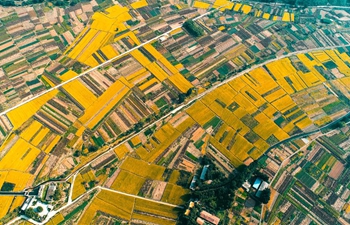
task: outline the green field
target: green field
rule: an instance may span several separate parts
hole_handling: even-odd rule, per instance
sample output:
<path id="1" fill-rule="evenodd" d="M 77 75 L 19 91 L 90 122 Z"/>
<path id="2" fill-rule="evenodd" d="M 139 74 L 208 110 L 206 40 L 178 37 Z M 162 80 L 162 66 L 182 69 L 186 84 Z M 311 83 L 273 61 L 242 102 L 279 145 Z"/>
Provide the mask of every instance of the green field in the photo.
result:
<path id="1" fill-rule="evenodd" d="M 305 185 L 309 188 L 311 188 L 316 182 L 317 181 L 308 174 L 302 170 L 298 173 L 297 173 L 295 177 L 298 179 Z"/>

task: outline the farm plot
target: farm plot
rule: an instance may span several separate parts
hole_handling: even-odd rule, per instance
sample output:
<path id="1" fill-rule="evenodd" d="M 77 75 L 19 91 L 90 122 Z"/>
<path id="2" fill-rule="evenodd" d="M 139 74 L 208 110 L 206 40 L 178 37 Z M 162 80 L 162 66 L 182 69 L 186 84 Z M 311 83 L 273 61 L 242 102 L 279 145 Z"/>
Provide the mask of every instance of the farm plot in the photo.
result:
<path id="1" fill-rule="evenodd" d="M 134 203 L 134 198 L 103 190 L 95 197 L 82 216 L 79 221 L 80 224 L 89 224 L 93 221 L 97 211 L 100 211 L 111 215 L 121 219 L 130 221 Z"/>
<path id="2" fill-rule="evenodd" d="M 0 169 L 3 170 L 11 170 L 26 171 L 34 161 L 36 159 L 40 152 L 40 150 L 35 147 L 24 140 L 22 139 L 18 139 L 14 145 L 10 148 L 9 152 L 4 156 L 0 162 Z"/>
<path id="3" fill-rule="evenodd" d="M 189 190 L 187 189 L 185 189 L 180 186 L 174 184 L 168 183 L 163 194 L 161 201 L 177 205 L 181 205 L 185 203 L 184 196 L 186 196 L 186 194 L 189 194 Z"/>
<path id="4" fill-rule="evenodd" d="M 128 157 L 124 162 L 121 167 L 122 170 L 125 170 L 142 177 L 154 180 L 163 180 L 162 176 L 165 170 L 165 168 L 157 165 L 152 164 L 148 164 L 147 162 L 130 157 Z"/>
<path id="5" fill-rule="evenodd" d="M 50 99 L 55 96 L 58 92 L 57 90 L 53 90 L 41 96 L 25 104 L 18 107 L 7 113 L 7 116 L 10 120 L 15 129 L 19 128 L 22 124 L 28 120 Z"/>
<path id="6" fill-rule="evenodd" d="M 142 186 L 146 180 L 146 179 L 140 176 L 133 174 L 133 173 L 122 170 L 121 170 L 118 175 L 116 179 L 114 181 L 111 187 L 113 189 L 123 192 L 136 195 L 138 194 Z"/>

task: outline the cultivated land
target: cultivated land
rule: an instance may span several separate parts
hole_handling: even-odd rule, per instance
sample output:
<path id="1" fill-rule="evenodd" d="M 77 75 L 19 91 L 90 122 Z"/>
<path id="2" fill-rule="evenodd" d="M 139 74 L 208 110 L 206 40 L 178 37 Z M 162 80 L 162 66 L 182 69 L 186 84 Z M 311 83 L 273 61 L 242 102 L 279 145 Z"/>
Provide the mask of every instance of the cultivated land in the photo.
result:
<path id="1" fill-rule="evenodd" d="M 0 117 L 0 223 L 20 224 L 24 221 L 36 224 L 93 224 L 118 223 L 188 224 L 199 216 L 202 207 L 219 218 L 223 224 L 259 223 L 270 224 L 350 224 L 349 144 L 350 38 L 348 29 L 350 16 L 346 8 L 296 8 L 282 4 L 274 5 L 246 2 L 231 2 L 226 0 L 182 2 L 157 2 L 143 0 L 135 2 L 89 1 L 65 8 L 55 7 L 48 3 L 22 7 L 0 8 L 0 102 L 2 111 Z M 259 176 L 268 182 L 271 195 L 266 204 L 260 204 L 255 189 L 240 188 L 232 191 L 233 201 L 223 208 L 218 199 L 205 193 L 223 187 L 221 181 L 237 176 L 236 172 L 255 161 L 261 165 Z M 205 162 L 210 166 L 202 178 Z M 202 206 L 196 203 L 188 205 L 193 200 L 201 200 Z M 253 177 L 246 182 L 254 183 Z"/>

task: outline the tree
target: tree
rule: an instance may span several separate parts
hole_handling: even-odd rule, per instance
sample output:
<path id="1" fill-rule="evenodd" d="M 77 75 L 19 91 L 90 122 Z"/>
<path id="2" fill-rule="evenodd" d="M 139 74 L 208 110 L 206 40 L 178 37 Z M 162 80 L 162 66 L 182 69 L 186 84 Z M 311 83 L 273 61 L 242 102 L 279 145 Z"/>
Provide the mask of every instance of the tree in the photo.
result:
<path id="1" fill-rule="evenodd" d="M 269 188 L 264 189 L 261 193 L 260 198 L 259 197 L 260 201 L 264 204 L 267 204 L 269 202 L 270 198 L 271 192 Z"/>
<path id="2" fill-rule="evenodd" d="M 186 97 L 185 94 L 181 93 L 180 93 L 178 97 L 178 104 L 179 104 L 183 103 Z"/>
<path id="3" fill-rule="evenodd" d="M 188 32 L 190 34 L 193 36 L 198 37 L 202 36 L 204 33 L 202 29 L 196 24 L 195 23 L 193 20 L 187 20 L 183 25 L 183 26 Z"/>
<path id="4" fill-rule="evenodd" d="M 82 153 L 78 150 L 76 150 L 73 154 L 74 157 L 79 157 L 81 154 Z"/>
<path id="5" fill-rule="evenodd" d="M 88 147 L 88 151 L 91 152 L 96 152 L 98 149 L 98 147 L 94 145 L 92 145 Z"/>
<path id="6" fill-rule="evenodd" d="M 25 215 L 30 218 L 37 218 L 38 215 L 37 214 L 34 210 L 33 208 L 29 208 L 25 211 Z"/>
<path id="7" fill-rule="evenodd" d="M 346 159 L 346 167 L 349 168 L 350 168 L 350 155 L 348 155 Z"/>
<path id="8" fill-rule="evenodd" d="M 43 208 L 40 206 L 39 205 L 36 209 L 37 212 L 39 213 L 43 211 Z"/>
<path id="9" fill-rule="evenodd" d="M 57 201 L 61 199 L 61 194 L 58 188 L 57 188 L 54 193 L 53 198 L 54 201 Z"/>
<path id="10" fill-rule="evenodd" d="M 188 89 L 187 93 L 186 91 L 186 96 L 190 96 L 192 94 L 193 88 L 189 88 L 191 89 Z"/>

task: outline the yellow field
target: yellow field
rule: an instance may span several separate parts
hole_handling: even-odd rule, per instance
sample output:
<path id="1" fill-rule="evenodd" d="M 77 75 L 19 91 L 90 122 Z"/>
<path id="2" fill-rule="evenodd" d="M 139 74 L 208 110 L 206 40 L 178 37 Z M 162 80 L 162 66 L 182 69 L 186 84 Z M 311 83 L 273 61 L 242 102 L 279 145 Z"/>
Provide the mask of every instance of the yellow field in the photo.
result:
<path id="1" fill-rule="evenodd" d="M 129 172 L 123 170 L 122 169 L 113 183 L 111 187 L 113 189 L 123 192 L 136 195 L 138 194 L 142 186 L 146 180 L 146 179 Z"/>
<path id="2" fill-rule="evenodd" d="M 264 13 L 263 16 L 264 19 L 269 19 L 270 18 L 270 14 L 268 13 Z"/>
<path id="3" fill-rule="evenodd" d="M 179 73 L 176 74 L 171 76 L 170 75 L 169 79 L 177 89 L 183 93 L 186 93 L 189 89 L 193 87 L 193 85 Z"/>
<path id="4" fill-rule="evenodd" d="M 83 181 L 84 183 L 84 180 L 80 173 L 76 176 L 76 177 L 75 181 L 73 185 L 73 189 L 72 198 L 73 200 L 81 195 L 85 193 L 86 190 L 82 183 Z"/>
<path id="5" fill-rule="evenodd" d="M 186 112 L 199 124 L 203 126 L 206 123 L 212 119 L 212 118 L 216 115 L 201 102 L 203 101 L 197 101 L 189 108 L 188 108 Z"/>
<path id="6" fill-rule="evenodd" d="M 15 185 L 13 192 L 14 191 L 23 191 L 24 187 L 25 189 L 28 183 L 29 185 L 30 180 L 32 179 L 33 175 L 30 174 L 25 172 L 15 171 L 13 170 L 6 173 L 6 177 L 4 179 L 5 182 L 14 183 Z M 3 175 L 5 175 L 4 173 Z"/>
<path id="7" fill-rule="evenodd" d="M 137 175 L 154 180 L 164 180 L 162 176 L 165 170 L 165 168 L 164 167 L 153 164 L 148 164 L 147 162 L 130 157 L 128 157 L 124 162 L 120 168 L 122 169 L 130 172 Z"/>
<path id="8" fill-rule="evenodd" d="M 169 124 L 171 123 L 167 123 L 164 125 L 158 130 L 154 133 L 154 137 L 158 139 L 157 140 L 162 143 L 163 142 L 168 138 L 168 136 L 172 134 L 173 132 L 174 134 L 175 129 Z"/>
<path id="9" fill-rule="evenodd" d="M 195 121 L 190 117 L 189 117 L 183 121 L 179 124 L 176 125 L 175 128 L 179 133 L 182 133 L 195 124 Z"/>
<path id="10" fill-rule="evenodd" d="M 53 82 L 44 75 L 44 76 L 41 77 L 41 80 L 45 81 L 43 82 L 46 83 L 51 87 L 54 87 L 55 85 Z"/>
<path id="11" fill-rule="evenodd" d="M 278 87 L 278 85 L 266 71 L 262 68 L 258 68 L 251 71 L 247 74 L 242 77 L 242 80 L 255 90 L 257 92 L 261 95 L 262 95 Z"/>
<path id="12" fill-rule="evenodd" d="M 243 162 L 237 158 L 234 154 L 229 151 L 227 151 L 227 149 L 219 143 L 220 142 L 215 139 L 216 138 L 210 137 L 210 143 L 226 157 L 228 158 L 234 167 L 237 167 L 243 164 Z"/>
<path id="13" fill-rule="evenodd" d="M 213 4 L 213 8 L 223 7 L 224 8 L 230 10 L 233 8 L 234 4 L 234 3 L 227 0 L 215 0 L 215 2 Z"/>
<path id="14" fill-rule="evenodd" d="M 86 109 L 84 114 L 79 120 L 81 123 L 86 125 L 90 128 L 93 128 L 120 100 L 124 98 L 124 97 L 129 91 L 129 89 L 120 81 L 118 80 L 110 86 L 97 100 Z"/>
<path id="15" fill-rule="evenodd" d="M 290 16 L 289 12 L 284 12 L 283 16 L 282 17 L 282 21 L 287 22 L 291 21 L 290 20 Z"/>
<path id="16" fill-rule="evenodd" d="M 235 141 L 231 149 L 230 150 L 231 154 L 234 154 L 236 158 L 237 158 L 243 162 L 243 161 L 249 157 L 248 153 L 247 153 L 252 147 L 253 149 L 253 145 L 246 140 L 245 138 L 240 135 L 237 135 L 235 139 Z"/>
<path id="17" fill-rule="evenodd" d="M 34 135 L 38 132 L 42 125 L 37 121 L 35 119 L 21 134 L 21 136 L 24 140 L 29 141 L 31 140 Z"/>
<path id="18" fill-rule="evenodd" d="M 161 82 L 165 80 L 167 77 L 168 79 L 168 74 L 155 62 L 152 63 L 147 65 L 146 68 Z"/>
<path id="19" fill-rule="evenodd" d="M 168 182 L 174 184 L 176 184 L 177 181 L 180 176 L 180 171 L 176 170 L 174 170 L 171 175 Z"/>
<path id="20" fill-rule="evenodd" d="M 138 1 L 131 4 L 131 7 L 135 9 L 141 8 L 147 6 L 148 4 L 146 0 L 140 0 L 142 1 Z"/>
<path id="21" fill-rule="evenodd" d="M 177 218 L 177 213 L 179 209 L 169 206 L 158 203 L 148 201 L 140 199 L 135 199 L 135 203 L 134 210 L 136 210 L 144 212 L 153 214 L 170 218 Z"/>
<path id="22" fill-rule="evenodd" d="M 105 96 L 101 95 L 95 103 L 97 104 L 92 104 L 86 111 L 86 112 L 81 119 L 82 123 L 89 115 L 93 115 L 87 123 L 87 126 L 91 129 L 93 129 L 100 121 L 100 120 L 104 118 L 106 114 L 110 112 L 114 106 L 128 94 L 130 90 L 128 88 L 124 87 L 118 92 L 110 99 L 106 105 L 102 106 L 103 101 L 100 102 L 99 100 L 102 99 L 102 96 L 105 97 Z M 96 114 L 92 113 L 97 110 L 95 109 L 100 109 Z M 93 107 L 97 105 L 102 107 L 99 108 Z"/>
<path id="23" fill-rule="evenodd" d="M 185 189 L 180 186 L 173 184 L 168 183 L 163 194 L 161 201 L 177 205 L 181 205 L 185 203 L 185 200 L 184 200 L 180 197 L 190 193 L 188 189 Z"/>
<path id="24" fill-rule="evenodd" d="M 60 78 L 62 81 L 66 81 L 71 79 L 78 75 L 77 73 L 71 70 L 68 70 L 67 72 L 60 76 Z"/>
<path id="25" fill-rule="evenodd" d="M 57 213 L 51 220 L 50 218 L 49 224 L 54 225 L 58 224 L 63 221 L 64 221 L 64 218 L 62 214 L 61 213 Z"/>
<path id="26" fill-rule="evenodd" d="M 257 108 L 261 106 L 266 102 L 264 98 L 263 98 L 252 88 L 248 86 L 245 86 L 241 91 L 242 95 L 252 103 Z"/>
<path id="27" fill-rule="evenodd" d="M 55 146 L 61 138 L 60 136 L 56 136 L 45 149 L 42 149 L 46 152 L 44 153 L 50 153 Z"/>
<path id="28" fill-rule="evenodd" d="M 40 150 L 28 143 L 22 139 L 18 139 L 16 143 L 12 146 L 8 153 L 4 156 L 0 162 L 0 169 L 3 170 L 9 169 L 21 171 L 26 171 L 28 168 L 33 162 L 39 154 Z"/>
<path id="29" fill-rule="evenodd" d="M 26 197 L 22 196 L 16 196 L 11 205 L 10 211 L 12 211 L 18 208 L 18 207 L 22 207 L 21 206 L 24 202 Z"/>
<path id="30" fill-rule="evenodd" d="M 90 66 L 95 66 L 99 64 L 92 55 L 95 52 L 105 46 L 112 41 L 113 37 L 117 32 L 123 32 L 126 28 L 123 22 L 132 19 L 128 12 L 128 8 L 119 6 L 118 4 L 106 9 L 107 14 L 101 12 L 97 12 L 93 14 L 92 19 L 93 21 L 89 29 L 85 29 L 82 33 L 84 34 L 78 36 L 77 40 L 72 43 L 66 51 L 70 53 L 68 53 L 68 57 L 75 59 Z M 135 6 L 141 6 L 141 4 L 147 4 L 146 0 L 135 4 Z M 97 54 L 96 55 L 103 61 Z"/>
<path id="31" fill-rule="evenodd" d="M 108 46 L 104 46 L 101 50 L 108 59 L 111 59 L 117 56 L 118 54 L 116 50 L 110 45 L 106 45 Z"/>
<path id="32" fill-rule="evenodd" d="M 139 136 L 136 136 L 134 137 L 130 140 L 133 146 L 136 146 L 140 144 L 141 142 L 141 140 Z"/>
<path id="33" fill-rule="evenodd" d="M 132 74 L 129 75 L 125 78 L 130 82 L 134 82 L 136 79 L 136 81 L 139 80 L 140 77 L 143 77 L 144 74 L 148 73 L 146 69 L 144 68 L 141 69 L 137 71 Z"/>
<path id="34" fill-rule="evenodd" d="M 121 159 L 126 155 L 127 152 L 128 154 L 129 150 L 128 148 L 127 148 L 125 144 L 123 144 L 119 146 L 114 149 L 114 151 L 120 160 Z"/>
<path id="35" fill-rule="evenodd" d="M 291 21 L 294 22 L 294 17 L 295 19 L 294 14 L 295 13 L 291 13 L 290 15 L 291 17 Z"/>
<path id="36" fill-rule="evenodd" d="M 243 8 L 242 6 L 241 10 L 244 14 L 248 14 L 251 10 L 252 7 L 249 5 L 243 5 Z"/>
<path id="37" fill-rule="evenodd" d="M 198 1 L 194 1 L 193 7 L 198 8 L 205 9 L 209 8 L 210 4 L 203 2 Z"/>
<path id="38" fill-rule="evenodd" d="M 147 81 L 141 85 L 139 87 L 141 91 L 143 91 L 147 89 L 149 87 L 155 84 L 156 83 L 158 83 L 158 80 L 155 78 L 151 78 L 151 79 Z"/>
<path id="39" fill-rule="evenodd" d="M 180 92 L 185 93 L 194 86 L 180 74 L 178 69 L 174 66 L 160 53 L 150 44 L 144 45 L 144 49 L 148 51 L 158 62 L 152 62 L 144 55 L 139 50 L 135 50 L 130 53 L 137 61 L 156 77 L 149 80 L 143 84 L 139 88 L 142 90 L 144 90 L 151 85 L 157 82 L 157 80 L 161 82 L 168 78 L 169 80 Z M 134 78 L 139 76 L 143 73 L 142 70 L 132 74 L 128 80 L 134 79 Z"/>
<path id="40" fill-rule="evenodd" d="M 85 86 L 78 80 L 75 80 L 63 86 L 63 87 L 69 94 L 71 96 L 86 109 L 87 108 L 96 101 L 97 97 Z"/>
<path id="41" fill-rule="evenodd" d="M 39 145 L 39 144 L 45 137 L 50 131 L 50 129 L 45 127 L 44 126 L 34 138 L 31 143 L 35 146 Z"/>
<path id="42" fill-rule="evenodd" d="M 84 181 L 87 183 L 91 181 L 94 181 L 96 178 L 92 170 L 89 170 L 89 171 L 81 175 Z"/>
<path id="43" fill-rule="evenodd" d="M 9 210 L 14 197 L 12 196 L 0 196 L 0 218 L 2 218 L 7 215 L 7 214 Z"/>
<path id="44" fill-rule="evenodd" d="M 316 59 L 321 63 L 325 62 L 330 60 L 330 57 L 323 51 L 312 51 L 314 52 L 310 53 L 313 57 L 314 58 Z"/>
<path id="45" fill-rule="evenodd" d="M 139 220 L 154 224 L 165 225 L 175 225 L 176 223 L 176 221 L 174 220 L 170 220 L 164 219 L 157 217 L 145 214 L 133 213 L 132 216 L 133 219 Z"/>
<path id="46" fill-rule="evenodd" d="M 53 90 L 48 93 L 47 93 L 40 97 L 16 108 L 11 111 L 7 113 L 7 116 L 10 120 L 15 129 L 19 128 L 19 127 L 37 112 L 46 102 L 58 93 L 58 90 Z"/>
<path id="47" fill-rule="evenodd" d="M 103 190 L 93 199 L 92 203 L 88 206 L 78 223 L 81 224 L 90 224 L 95 216 L 97 210 L 107 213 L 113 216 L 115 216 L 124 220 L 130 220 L 133 209 L 134 202 L 134 198 Z"/>

